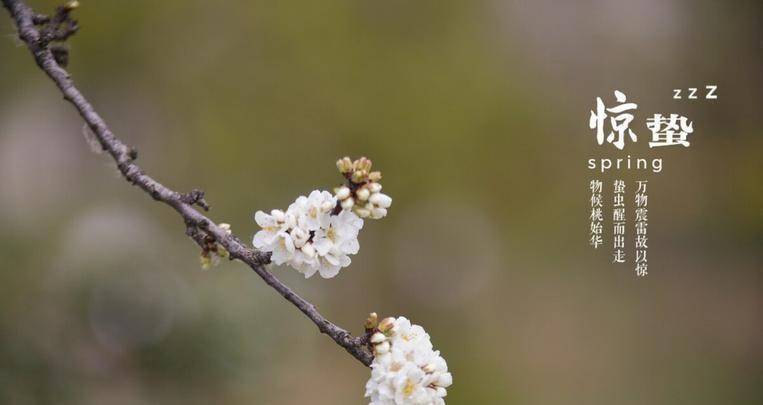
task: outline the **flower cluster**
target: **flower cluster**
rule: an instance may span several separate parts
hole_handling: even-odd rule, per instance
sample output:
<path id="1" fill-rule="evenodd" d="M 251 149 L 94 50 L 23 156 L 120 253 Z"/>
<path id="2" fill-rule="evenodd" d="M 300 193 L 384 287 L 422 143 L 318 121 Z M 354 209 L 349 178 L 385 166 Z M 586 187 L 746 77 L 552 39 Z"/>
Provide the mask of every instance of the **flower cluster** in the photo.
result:
<path id="1" fill-rule="evenodd" d="M 370 338 L 374 353 L 374 359 L 371 365 L 372 371 L 371 376 L 367 383 L 365 396 L 371 400 L 370 405 L 445 405 L 444 398 L 447 394 L 446 388 L 452 384 L 452 376 L 448 371 L 446 362 L 440 355 L 439 351 L 434 350 L 429 336 L 421 326 L 412 324 L 404 317 L 384 319 L 376 325 L 376 315 L 372 313 L 366 326 L 372 334 Z"/>
<path id="2" fill-rule="evenodd" d="M 387 210 L 391 205 L 392 199 L 385 194 L 381 193 L 382 186 L 379 182 L 382 174 L 378 171 L 371 171 L 372 161 L 364 157 L 354 161 L 346 157 L 337 161 L 337 166 L 340 172 L 347 180 L 347 184 L 335 189 L 336 196 L 340 203 L 342 208 L 348 210 L 352 209 L 359 217 L 364 218 L 380 219 L 387 215 Z"/>
<path id="3" fill-rule="evenodd" d="M 278 265 L 286 263 L 308 277 L 318 272 L 323 278 L 331 278 L 338 274 L 341 268 L 348 266 L 352 260 L 348 257 L 359 251 L 358 234 L 363 225 L 363 220 L 350 211 L 342 211 L 332 216 L 337 203 L 336 197 L 325 191 L 314 190 L 308 197 L 301 196 L 284 211 L 274 210 L 269 214 L 259 211 L 255 215 L 255 220 L 262 230 L 256 233 L 253 240 L 254 247 L 272 253 L 271 260 Z"/>
<path id="4" fill-rule="evenodd" d="M 255 215 L 255 220 L 262 230 L 256 233 L 253 240 L 254 247 L 263 251 L 272 253 L 271 260 L 278 265 L 287 264 L 304 274 L 306 278 L 318 273 L 325 278 L 331 278 L 337 275 L 341 268 L 347 267 L 351 261 L 349 256 L 357 253 L 359 249 L 358 234 L 363 225 L 363 218 L 379 219 L 385 216 L 391 204 L 391 197 L 381 193 L 381 172 L 371 172 L 372 161 L 364 157 L 354 161 L 346 157 L 337 161 L 337 166 L 346 180 L 346 184 L 336 188 L 334 195 L 326 191 L 315 190 L 307 197 L 301 196 L 284 211 L 275 209 L 268 214 L 259 210 Z"/>

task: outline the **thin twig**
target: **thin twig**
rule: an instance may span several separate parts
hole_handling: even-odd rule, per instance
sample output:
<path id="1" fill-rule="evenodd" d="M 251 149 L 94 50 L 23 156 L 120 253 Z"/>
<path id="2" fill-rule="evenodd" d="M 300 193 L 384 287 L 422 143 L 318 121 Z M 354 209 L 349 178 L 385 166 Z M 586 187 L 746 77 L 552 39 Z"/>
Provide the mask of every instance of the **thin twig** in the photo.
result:
<path id="1" fill-rule="evenodd" d="M 168 188 L 147 175 L 134 161 L 137 156 L 136 151 L 124 143 L 113 134 L 101 117 L 75 86 L 68 72 L 60 66 L 49 46 L 49 38 L 42 37 L 37 25 L 43 25 L 45 32 L 57 28 L 44 26 L 56 20 L 37 14 L 21 0 L 1 0 L 15 22 L 20 39 L 27 45 L 39 67 L 48 75 L 60 90 L 66 100 L 73 104 L 85 122 L 95 135 L 102 148 L 110 154 L 116 163 L 119 170 L 127 181 L 143 190 L 153 198 L 170 206 L 181 215 L 186 227 L 186 234 L 198 244 L 204 244 L 205 235 L 211 237 L 230 253 L 230 258 L 244 262 L 270 286 L 301 311 L 315 324 L 321 332 L 329 336 L 364 365 L 369 366 L 373 358 L 365 346 L 366 336 L 353 337 L 350 333 L 329 321 L 319 313 L 314 305 L 302 298 L 268 271 L 265 266 L 270 262 L 269 254 L 248 248 L 236 237 L 226 231 L 195 209 L 194 204 L 207 210 L 207 204 L 201 191 L 195 189 L 189 193 L 181 193 Z"/>

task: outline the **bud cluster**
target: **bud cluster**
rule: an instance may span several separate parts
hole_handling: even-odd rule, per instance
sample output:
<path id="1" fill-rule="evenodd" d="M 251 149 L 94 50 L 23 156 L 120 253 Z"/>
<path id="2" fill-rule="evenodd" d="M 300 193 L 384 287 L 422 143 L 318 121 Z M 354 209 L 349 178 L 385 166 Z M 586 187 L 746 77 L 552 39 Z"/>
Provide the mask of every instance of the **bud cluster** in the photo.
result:
<path id="1" fill-rule="evenodd" d="M 379 182 L 382 176 L 380 171 L 371 171 L 372 161 L 364 157 L 353 161 L 348 156 L 337 161 L 337 167 L 346 180 L 347 184 L 337 187 L 334 191 L 342 209 L 351 210 L 361 218 L 380 219 L 387 215 L 387 209 L 391 206 L 392 200 L 388 195 L 381 193 L 382 186 Z"/>
<path id="2" fill-rule="evenodd" d="M 203 245 L 200 257 L 200 264 L 202 269 L 205 270 L 209 269 L 213 265 L 217 265 L 219 262 L 219 258 L 229 258 L 230 254 L 223 246 L 216 242 L 214 238 L 210 235 L 206 235 L 203 240 Z M 225 223 L 221 223 L 217 226 L 230 235 L 231 233 L 231 228 L 229 224 Z"/>
<path id="3" fill-rule="evenodd" d="M 370 405 L 431 404 L 441 405 L 445 403 L 443 398 L 448 394 L 446 388 L 452 384 L 452 376 L 448 371 L 446 362 L 441 356 L 439 351 L 434 350 L 429 336 L 421 326 L 411 324 L 409 320 L 403 317 L 395 318 L 386 318 L 377 323 L 377 314 L 371 313 L 366 323 L 366 331 L 370 334 L 369 343 L 373 350 L 374 359 L 371 365 L 372 371 L 371 377 L 366 385 L 366 397 L 371 399 Z"/>
<path id="4" fill-rule="evenodd" d="M 373 350 L 374 356 L 382 355 L 388 353 L 390 349 L 390 345 L 389 338 L 396 332 L 395 327 L 395 323 L 396 319 L 393 317 L 388 317 L 379 322 L 376 313 L 371 313 L 366 323 L 366 331 L 370 334 L 369 343 Z"/>

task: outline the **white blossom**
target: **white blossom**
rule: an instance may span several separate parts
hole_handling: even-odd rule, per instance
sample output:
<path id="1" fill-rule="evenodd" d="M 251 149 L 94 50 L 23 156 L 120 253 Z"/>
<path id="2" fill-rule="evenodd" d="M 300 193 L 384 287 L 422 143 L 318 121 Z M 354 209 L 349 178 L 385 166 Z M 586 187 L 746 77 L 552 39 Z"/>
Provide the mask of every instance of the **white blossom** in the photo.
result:
<path id="1" fill-rule="evenodd" d="M 307 196 L 300 196 L 290 205 L 286 211 L 274 210 L 269 215 L 259 210 L 255 215 L 255 220 L 262 230 L 256 233 L 253 239 L 254 247 L 266 252 L 272 252 L 271 261 L 278 265 L 286 264 L 304 274 L 306 278 L 318 273 L 325 278 L 331 278 L 337 275 L 341 268 L 349 266 L 351 260 L 348 255 L 355 255 L 359 250 L 358 233 L 363 225 L 363 220 L 350 211 L 342 210 L 336 215 L 332 215 L 337 205 L 337 198 L 328 192 L 315 190 Z"/>
<path id="2" fill-rule="evenodd" d="M 285 214 L 279 210 L 273 210 L 270 215 L 262 211 L 257 211 L 255 215 L 255 222 L 263 229 L 255 235 L 253 242 L 254 247 L 261 249 L 275 242 L 278 237 L 280 232 L 284 231 L 287 227 L 285 220 Z"/>
<path id="3" fill-rule="evenodd" d="M 393 199 L 381 192 L 381 171 L 371 171 L 372 161 L 364 157 L 353 161 L 346 157 L 337 161 L 337 167 L 347 183 L 334 189 L 334 195 L 327 191 L 314 190 L 307 196 L 300 196 L 290 205 L 286 211 L 274 210 L 269 214 L 259 211 L 255 214 L 256 223 L 262 228 L 253 238 L 254 247 L 264 252 L 271 252 L 271 261 L 277 265 L 286 264 L 309 277 L 317 273 L 326 278 L 331 278 L 337 275 L 340 270 L 351 263 L 350 256 L 359 253 L 358 234 L 363 225 L 363 218 L 379 219 L 385 217 Z"/>
<path id="4" fill-rule="evenodd" d="M 400 316 L 389 325 L 380 324 L 380 330 L 386 331 L 373 334 L 371 338 L 375 356 L 371 365 L 372 371 L 371 376 L 366 385 L 366 397 L 371 399 L 370 405 L 445 405 L 444 398 L 447 394 L 446 388 L 452 384 L 452 376 L 448 371 L 446 362 L 440 355 L 439 351 L 434 350 L 429 336 L 421 326 L 411 324 L 409 320 Z"/>
<path id="5" fill-rule="evenodd" d="M 272 244 L 265 246 L 261 246 L 261 250 L 272 252 L 271 260 L 276 264 L 279 265 L 293 261 L 295 257 L 296 249 L 291 235 L 287 232 L 279 232 L 276 238 Z"/>
<path id="6" fill-rule="evenodd" d="M 322 277 L 327 278 L 333 277 L 338 273 L 341 268 L 349 266 L 351 260 L 348 256 L 356 254 L 359 250 L 358 234 L 363 225 L 363 220 L 353 213 L 346 210 L 335 216 L 330 216 L 326 227 L 318 229 L 314 234 L 313 245 L 319 257 L 319 261 L 321 264 L 318 269 Z"/>
<path id="7" fill-rule="evenodd" d="M 308 197 L 299 196 L 296 201 L 289 206 L 287 213 L 296 216 L 299 227 L 307 231 L 314 231 L 326 225 L 327 220 L 331 211 L 336 205 L 336 199 L 332 194 L 327 191 L 314 190 Z"/>

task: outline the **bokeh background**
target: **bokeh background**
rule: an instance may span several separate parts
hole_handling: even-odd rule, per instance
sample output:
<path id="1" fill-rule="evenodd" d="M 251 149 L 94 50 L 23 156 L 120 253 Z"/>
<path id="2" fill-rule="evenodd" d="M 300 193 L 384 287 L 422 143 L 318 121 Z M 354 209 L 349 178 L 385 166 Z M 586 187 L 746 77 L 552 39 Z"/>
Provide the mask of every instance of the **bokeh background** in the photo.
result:
<path id="1" fill-rule="evenodd" d="M 70 73 L 117 134 L 140 151 L 138 163 L 157 179 L 178 190 L 205 189 L 215 221 L 231 223 L 235 232 L 248 241 L 257 229 L 252 213 L 286 206 L 298 195 L 340 183 L 333 162 L 340 156 L 369 156 L 384 174 L 383 185 L 395 201 L 387 219 L 367 223 L 361 235 L 361 252 L 335 280 L 305 279 L 287 267 L 272 270 L 335 322 L 358 333 L 368 312 L 406 316 L 427 328 L 455 376 L 448 404 L 763 404 L 763 192 L 761 188 L 763 141 L 763 7 L 759 1 L 367 1 L 102 1 L 81 1 L 81 32 L 71 39 Z M 226 262 L 209 271 L 200 271 L 197 251 L 176 214 L 122 181 L 107 156 L 93 154 L 84 139 L 81 121 L 16 40 L 4 9 L 0 20 L 0 404 L 361 404 L 368 371 L 334 344 L 242 264 Z M 615 266 L 608 247 L 595 251 L 588 246 L 589 179 L 649 179 L 649 277 L 637 280 L 632 265 Z M 610 104 L 617 88 L 639 105 L 633 127 L 641 140 L 620 152 L 610 145 L 598 146 L 587 124 L 597 95 Z M 648 150 L 645 117 L 657 112 L 686 114 L 695 124 L 690 146 Z M 588 158 L 663 157 L 663 172 L 630 171 L 597 175 L 586 169 Z M 672 89 L 718 85 L 719 100 L 672 100 Z M 56 1 L 29 1 L 37 11 L 51 11 Z"/>

